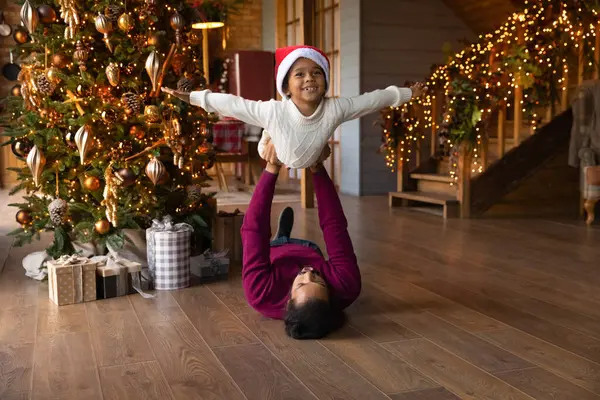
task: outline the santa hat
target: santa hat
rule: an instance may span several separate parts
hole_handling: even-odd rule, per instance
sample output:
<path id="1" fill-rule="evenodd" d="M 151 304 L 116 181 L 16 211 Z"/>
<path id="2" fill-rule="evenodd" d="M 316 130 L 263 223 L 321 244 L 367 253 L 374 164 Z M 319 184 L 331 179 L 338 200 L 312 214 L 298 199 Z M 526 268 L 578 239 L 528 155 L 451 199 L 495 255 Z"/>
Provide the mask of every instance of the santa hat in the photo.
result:
<path id="1" fill-rule="evenodd" d="M 275 65 L 277 91 L 280 93 L 282 97 L 287 97 L 283 90 L 283 82 L 292 65 L 300 58 L 306 58 L 313 61 L 324 70 L 326 86 L 329 87 L 329 73 L 330 65 L 328 57 L 320 49 L 310 46 L 300 45 L 298 46 L 291 46 L 277 49 L 275 55 L 276 67 Z"/>

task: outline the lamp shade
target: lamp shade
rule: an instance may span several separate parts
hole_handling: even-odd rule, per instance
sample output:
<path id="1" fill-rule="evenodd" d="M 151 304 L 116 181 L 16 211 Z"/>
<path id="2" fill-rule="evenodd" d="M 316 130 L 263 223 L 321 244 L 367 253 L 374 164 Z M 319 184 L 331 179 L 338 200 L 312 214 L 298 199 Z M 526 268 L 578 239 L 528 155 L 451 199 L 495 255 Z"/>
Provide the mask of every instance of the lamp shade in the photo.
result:
<path id="1" fill-rule="evenodd" d="M 209 21 L 205 22 L 197 22 L 192 24 L 192 28 L 195 29 L 211 29 L 220 28 L 224 26 L 224 23 L 219 21 Z"/>

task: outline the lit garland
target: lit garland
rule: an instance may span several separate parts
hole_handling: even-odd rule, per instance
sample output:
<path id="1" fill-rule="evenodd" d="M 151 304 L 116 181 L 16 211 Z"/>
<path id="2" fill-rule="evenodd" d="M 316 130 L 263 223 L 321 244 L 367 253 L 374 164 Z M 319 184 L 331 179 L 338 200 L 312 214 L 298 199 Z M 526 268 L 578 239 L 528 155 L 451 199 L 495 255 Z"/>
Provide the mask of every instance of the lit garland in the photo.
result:
<path id="1" fill-rule="evenodd" d="M 594 57 L 596 37 L 599 22 L 596 2 L 581 0 L 539 0 L 532 3 L 526 1 L 524 11 L 513 14 L 504 25 L 492 33 L 481 35 L 477 41 L 455 55 L 450 62 L 435 69 L 425 82 L 430 89 L 429 95 L 414 99 L 404 106 L 405 112 L 382 111 L 383 123 L 382 147 L 388 168 L 394 170 L 398 162 L 406 162 L 412 146 L 425 137 L 424 132 L 447 130 L 452 153 L 455 157 L 460 144 L 465 144 L 474 150 L 472 172 L 481 172 L 483 168 L 480 154 L 483 135 L 487 135 L 485 124 L 498 108 L 505 106 L 513 111 L 515 107 L 521 107 L 523 118 L 530 121 L 535 132 L 541 122 L 540 110 L 555 107 L 563 91 L 568 90 L 569 57 L 575 49 L 578 53 L 583 45 L 582 59 L 586 74 L 595 69 L 596 63 Z M 432 106 L 434 97 L 438 102 L 443 99 L 443 113 L 440 125 L 432 119 L 435 114 Z M 515 88 L 522 88 L 521 104 L 514 104 Z M 423 109 L 422 118 L 409 118 L 413 109 Z M 456 178 L 456 158 L 451 156 L 452 174 Z"/>

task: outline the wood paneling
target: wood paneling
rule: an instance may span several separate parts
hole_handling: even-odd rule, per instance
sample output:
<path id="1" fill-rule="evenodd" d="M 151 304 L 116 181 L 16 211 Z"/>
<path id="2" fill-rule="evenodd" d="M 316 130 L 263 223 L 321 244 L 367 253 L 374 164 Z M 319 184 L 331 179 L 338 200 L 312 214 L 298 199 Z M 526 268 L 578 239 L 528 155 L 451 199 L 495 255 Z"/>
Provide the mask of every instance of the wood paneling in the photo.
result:
<path id="1" fill-rule="evenodd" d="M 455 12 L 471 29 L 480 34 L 492 32 L 504 23 L 508 17 L 518 10 L 517 6 L 518 2 L 507 0 L 443 0 L 445 4 Z"/>

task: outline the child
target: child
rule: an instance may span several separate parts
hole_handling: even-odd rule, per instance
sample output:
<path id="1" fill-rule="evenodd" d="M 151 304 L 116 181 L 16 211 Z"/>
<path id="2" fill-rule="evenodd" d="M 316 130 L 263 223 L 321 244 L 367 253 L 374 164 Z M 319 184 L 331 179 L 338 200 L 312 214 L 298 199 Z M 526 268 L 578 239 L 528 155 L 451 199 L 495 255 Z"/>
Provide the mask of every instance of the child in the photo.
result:
<path id="1" fill-rule="evenodd" d="M 307 168 L 315 164 L 328 141 L 338 126 L 344 122 L 372 113 L 389 106 L 398 106 L 409 101 L 414 96 L 421 96 L 426 90 L 421 83 L 408 88 L 400 88 L 393 86 L 350 98 L 325 98 L 329 83 L 329 60 L 321 50 L 310 46 L 292 46 L 276 50 L 276 88 L 283 98 L 283 101 L 251 101 L 229 94 L 213 93 L 209 90 L 197 91 L 187 93 L 164 88 L 162 90 L 194 105 L 200 106 L 208 112 L 216 112 L 224 116 L 232 117 L 264 129 L 258 149 L 261 156 L 267 139 L 272 141 L 280 161 L 289 168 Z"/>

